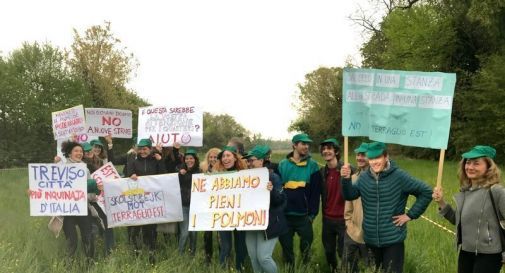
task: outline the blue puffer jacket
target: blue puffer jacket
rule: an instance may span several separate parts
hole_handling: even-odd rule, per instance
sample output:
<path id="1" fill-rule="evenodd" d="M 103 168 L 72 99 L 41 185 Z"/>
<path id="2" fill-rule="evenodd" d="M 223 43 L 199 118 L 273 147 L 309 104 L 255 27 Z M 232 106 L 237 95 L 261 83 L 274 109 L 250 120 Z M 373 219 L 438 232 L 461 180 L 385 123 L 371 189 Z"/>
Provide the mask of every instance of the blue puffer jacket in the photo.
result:
<path id="1" fill-rule="evenodd" d="M 269 176 L 269 178 L 273 185 L 273 188 L 270 194 L 269 224 L 265 232 L 265 240 L 271 239 L 279 236 L 283 234 L 287 229 L 287 222 L 284 214 L 284 210 L 286 203 L 287 198 L 283 190 L 282 183 L 280 177 L 276 174 L 272 172 Z"/>
<path id="2" fill-rule="evenodd" d="M 432 189 L 425 183 L 411 176 L 407 173 L 392 164 L 388 163 L 389 167 L 377 175 L 372 172 L 371 168 L 360 175 L 357 181 L 353 184 L 350 178 L 341 178 L 343 189 L 343 195 L 346 200 L 354 200 L 361 196 L 364 217 L 363 221 L 364 241 L 369 245 L 376 247 L 385 247 L 396 243 L 403 242 L 406 238 L 407 233 L 405 225 L 398 227 L 393 223 L 393 216 L 405 214 L 405 208 L 407 201 L 409 195 L 414 195 L 417 199 L 407 214 L 412 219 L 416 219 L 421 216 L 428 206 L 432 198 Z"/>

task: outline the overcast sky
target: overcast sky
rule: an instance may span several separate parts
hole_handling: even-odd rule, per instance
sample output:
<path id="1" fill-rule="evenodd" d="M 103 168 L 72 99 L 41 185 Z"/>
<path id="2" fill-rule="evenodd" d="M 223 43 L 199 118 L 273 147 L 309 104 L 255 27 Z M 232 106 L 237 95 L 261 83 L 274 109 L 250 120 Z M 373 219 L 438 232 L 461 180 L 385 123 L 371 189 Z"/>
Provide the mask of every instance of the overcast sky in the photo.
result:
<path id="1" fill-rule="evenodd" d="M 133 53 L 140 64 L 136 76 L 129 84 L 138 94 L 154 105 L 193 104 L 202 106 L 204 110 L 215 114 L 228 113 L 251 132 L 275 139 L 290 137 L 294 133 L 288 133 L 287 128 L 297 115 L 294 105 L 297 101 L 297 83 L 303 83 L 304 75 L 322 66 L 343 66 L 347 57 L 351 57 L 356 64 L 360 62 L 359 48 L 363 40 L 360 29 L 347 18 L 356 10 L 358 1 L 315 0 L 305 1 L 290 0 L 284 1 L 266 0 L 244 1 L 237 0 L 191 1 L 118 1 L 91 0 L 85 1 L 31 1 L 18 0 L 2 2 L 0 21 L 0 49 L 3 57 L 26 41 L 48 42 L 62 48 L 69 48 L 73 39 L 73 27 L 82 32 L 90 26 L 110 21 L 112 30 L 129 52 Z"/>

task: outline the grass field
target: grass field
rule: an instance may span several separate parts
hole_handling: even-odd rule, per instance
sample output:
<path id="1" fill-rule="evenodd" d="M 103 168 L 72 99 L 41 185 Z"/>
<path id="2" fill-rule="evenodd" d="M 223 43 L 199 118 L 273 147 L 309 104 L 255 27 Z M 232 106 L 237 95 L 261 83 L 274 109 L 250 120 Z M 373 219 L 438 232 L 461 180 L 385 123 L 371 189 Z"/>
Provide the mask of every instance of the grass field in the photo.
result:
<path id="1" fill-rule="evenodd" d="M 161 246 L 157 256 L 158 263 L 154 266 L 149 266 L 146 257 L 134 257 L 126 242 L 126 228 L 115 229 L 117 247 L 109 257 L 103 258 L 103 241 L 100 237 L 96 241 L 97 260 L 91 264 L 80 262 L 69 263 L 65 261 L 65 239 L 63 234 L 56 240 L 47 228 L 49 217 L 29 217 L 29 200 L 26 194 L 28 183 L 27 169 L 12 169 L 10 170 L 0 170 L 0 245 L 0 272 L 5 273 L 17 272 L 21 273 L 42 272 L 179 272 L 224 272 L 218 265 L 217 246 L 214 252 L 214 263 L 210 266 L 204 265 L 203 252 L 203 240 L 200 233 L 198 244 L 198 254 L 193 258 L 179 255 L 176 248 L 175 238 L 169 238 L 168 243 L 159 235 Z M 408 238 L 406 242 L 406 251 L 405 272 L 456 272 L 456 260 L 457 254 L 454 242 L 454 236 L 423 219 L 418 219 L 408 224 Z M 396 163 L 414 176 L 434 185 L 436 178 L 438 162 L 400 158 L 395 158 Z M 314 242 L 312 246 L 312 262 L 309 268 L 301 268 L 298 272 L 323 272 L 327 270 L 321 239 L 321 221 L 320 213 L 314 224 Z M 443 183 L 446 199 L 452 203 L 452 195 L 459 189 L 456 177 L 457 162 L 445 162 Z M 438 216 L 435 202 L 431 204 L 423 215 L 453 230 L 452 226 Z M 278 244 L 273 256 L 283 272 L 280 246 Z M 84 256 L 79 245 L 78 257 L 84 260 Z M 273 161 L 277 161 L 282 157 L 278 154 Z M 315 158 L 322 163 L 320 157 Z"/>

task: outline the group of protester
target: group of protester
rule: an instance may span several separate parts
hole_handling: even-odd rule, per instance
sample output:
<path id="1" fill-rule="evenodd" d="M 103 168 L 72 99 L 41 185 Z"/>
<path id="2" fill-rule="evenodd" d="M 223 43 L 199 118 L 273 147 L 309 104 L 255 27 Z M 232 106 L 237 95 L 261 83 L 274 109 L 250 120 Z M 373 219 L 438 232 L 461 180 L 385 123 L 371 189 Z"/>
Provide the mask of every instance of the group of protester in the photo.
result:
<path id="1" fill-rule="evenodd" d="M 278 273 L 277 265 L 272 256 L 276 243 L 280 242 L 285 264 L 291 271 L 295 269 L 294 234 L 298 234 L 302 264 L 310 262 L 311 246 L 314 238 L 313 223 L 321 207 L 322 219 L 322 242 L 330 272 L 358 272 L 365 267 L 374 267 L 385 272 L 403 272 L 407 223 L 423 214 L 432 199 L 438 203 L 441 215 L 457 226 L 457 244 L 459 249 L 458 272 L 499 272 L 505 243 L 499 221 L 505 213 L 505 191 L 499 184 L 501 180 L 499 169 L 493 160 L 497 152 L 490 146 L 477 146 L 462 155 L 458 175 L 461 192 L 457 194 L 455 208 L 445 202 L 441 188 L 431 189 L 426 183 L 411 176 L 390 159 L 386 145 L 380 142 L 363 143 L 354 150 L 356 155 L 356 167 L 343 163 L 340 158 L 340 145 L 334 137 L 320 142 L 319 151 L 326 164 L 321 168 L 308 152 L 312 141 L 307 134 L 297 134 L 292 139 L 293 151 L 277 164 L 270 162 L 271 149 L 267 146 L 258 145 L 246 153 L 242 144 L 234 139 L 221 149 L 211 148 L 201 163 L 196 149 L 187 148 L 183 155 L 179 155 L 180 145 L 175 143 L 173 147 L 154 146 L 149 139 L 136 140 L 133 148 L 122 156 L 115 155 L 111 136 L 105 137 L 106 145 L 98 140 L 81 144 L 71 141 L 63 143 L 62 150 L 69 163 L 86 162 L 89 171 L 88 176 L 108 161 L 118 165 L 124 165 L 123 175 L 134 180 L 141 176 L 178 172 L 182 199 L 183 221 L 178 223 L 178 249 L 181 254 L 196 255 L 197 233 L 188 231 L 192 175 L 198 173 L 227 172 L 266 167 L 269 171 L 269 182 L 267 188 L 270 192 L 269 224 L 265 231 L 217 231 L 219 246 L 219 263 L 227 268 L 234 245 L 235 268 L 241 272 L 248 255 L 254 272 Z M 113 229 L 108 228 L 105 214 L 96 203 L 96 195 L 101 190 L 92 179 L 88 179 L 88 216 L 64 216 L 62 227 L 67 240 L 69 255 L 74 256 L 77 245 L 76 227 L 79 227 L 86 256 L 92 259 L 94 255 L 95 226 L 102 231 L 107 255 L 114 247 L 115 242 Z M 143 255 L 142 251 L 147 249 L 150 262 L 155 263 L 155 254 L 157 247 L 157 225 L 128 227 L 128 238 L 136 254 Z M 213 233 L 207 230 L 203 235 L 206 262 L 211 262 L 213 255 Z M 409 195 L 415 196 L 416 200 L 406 213 L 405 209 Z"/>

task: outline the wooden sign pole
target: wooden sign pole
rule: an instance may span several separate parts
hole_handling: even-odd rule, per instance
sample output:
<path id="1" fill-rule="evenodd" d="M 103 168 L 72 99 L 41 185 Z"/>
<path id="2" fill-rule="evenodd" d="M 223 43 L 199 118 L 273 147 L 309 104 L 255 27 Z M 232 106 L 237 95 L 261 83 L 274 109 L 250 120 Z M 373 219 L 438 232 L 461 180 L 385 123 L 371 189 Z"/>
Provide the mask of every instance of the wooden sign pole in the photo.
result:
<path id="1" fill-rule="evenodd" d="M 444 162 L 445 156 L 445 149 L 441 149 L 440 152 L 439 163 L 438 168 L 438 172 L 436 186 L 437 188 L 441 188 L 442 181 L 443 169 Z"/>

